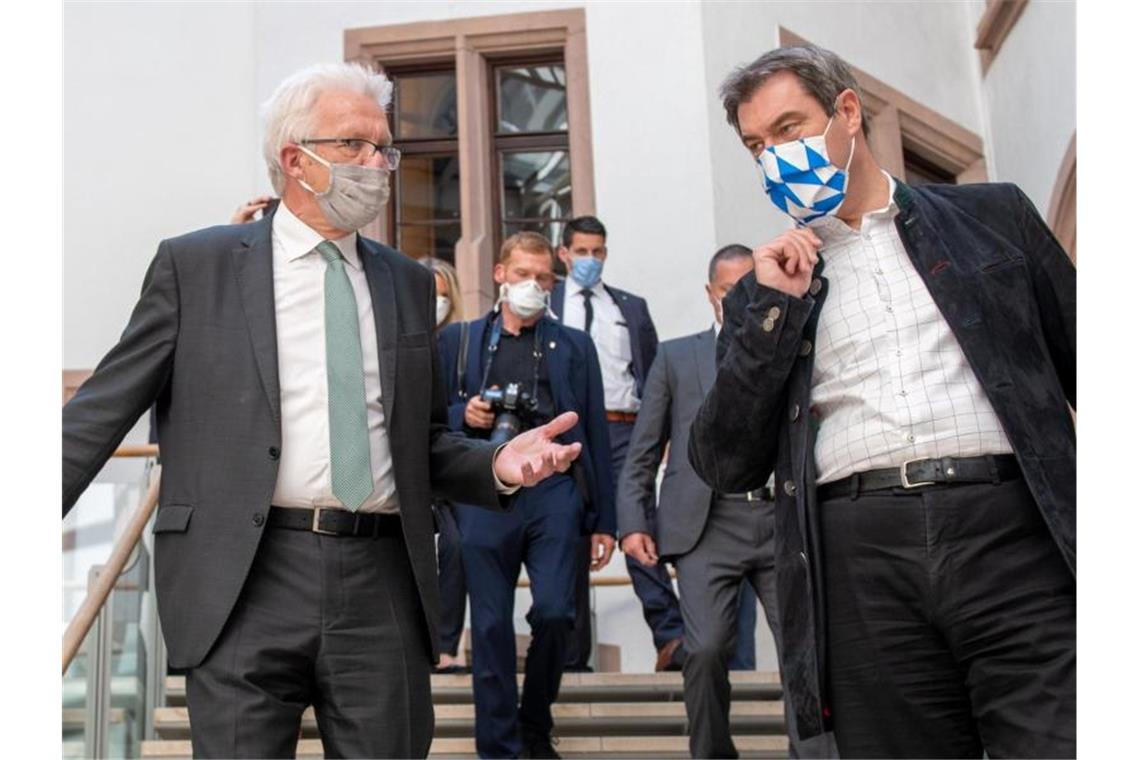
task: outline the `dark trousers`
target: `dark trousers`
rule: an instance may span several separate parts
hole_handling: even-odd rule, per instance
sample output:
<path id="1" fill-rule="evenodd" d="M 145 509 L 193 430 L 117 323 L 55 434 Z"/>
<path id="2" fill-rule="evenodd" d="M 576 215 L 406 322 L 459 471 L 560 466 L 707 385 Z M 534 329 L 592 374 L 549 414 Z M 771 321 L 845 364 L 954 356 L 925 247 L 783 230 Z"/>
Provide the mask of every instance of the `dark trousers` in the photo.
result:
<path id="1" fill-rule="evenodd" d="M 1075 757 L 1076 584 L 1022 479 L 999 484 L 936 486 L 916 491 L 883 491 L 826 500 L 821 504 L 826 591 L 830 705 L 839 751 L 843 757 L 1031 757 Z"/>
<path id="2" fill-rule="evenodd" d="M 737 645 L 738 609 L 742 584 L 751 587 L 759 598 L 778 648 L 780 642 L 774 550 L 774 503 L 767 501 L 714 499 L 703 532 L 694 548 L 676 560 L 681 609 L 684 616 L 684 645 L 687 651 L 683 671 L 686 712 L 690 725 L 690 753 L 693 758 L 738 758 L 731 735 L 729 717 L 732 691 L 728 675 L 730 658 Z M 814 752 L 805 753 L 798 739 L 791 740 L 792 757 L 811 756 Z M 794 725 L 789 724 L 789 736 L 795 737 Z"/>
<path id="3" fill-rule="evenodd" d="M 460 537 L 454 506 L 447 501 L 435 502 L 435 511 L 439 533 L 437 551 L 440 597 L 440 616 L 439 639 L 440 651 L 453 657 L 457 655 L 465 620 L 467 595 L 466 575 L 463 568 Z"/>
<path id="4" fill-rule="evenodd" d="M 326 757 L 427 757 L 435 721 L 430 690 L 430 657 L 426 627 L 403 539 L 336 537 L 276 528 L 266 529 L 240 597 L 220 637 L 203 663 L 187 672 L 186 687 L 194 756 L 216 758 L 294 758 L 304 709 L 313 705 Z"/>
<path id="5" fill-rule="evenodd" d="M 497 513 L 461 504 L 456 511 L 462 538 L 462 553 L 470 594 L 476 746 L 479 757 L 517 757 L 521 750 L 519 730 L 548 735 L 553 726 L 551 707 L 558 693 L 566 657 L 567 639 L 574 620 L 574 563 L 580 536 L 581 500 L 572 477 L 556 474 L 533 488 L 521 489 L 511 513 Z M 532 605 L 527 615 L 532 637 L 527 653 L 521 705 L 516 680 L 516 648 L 513 615 L 517 580 L 524 563 L 531 583 Z"/>
<path id="6" fill-rule="evenodd" d="M 679 603 L 666 568 L 661 562 L 655 568 L 646 568 L 627 555 L 625 559 L 635 593 L 641 603 L 644 617 L 651 631 L 655 648 L 659 649 L 670 641 L 681 637 L 683 629 Z M 583 670 L 587 668 L 593 644 L 590 620 L 590 596 L 589 577 L 590 553 L 589 537 L 585 537 L 579 550 L 575 595 L 576 620 L 567 665 L 570 670 Z M 629 422 L 609 421 L 608 425 L 615 489 L 624 464 L 634 424 Z"/>

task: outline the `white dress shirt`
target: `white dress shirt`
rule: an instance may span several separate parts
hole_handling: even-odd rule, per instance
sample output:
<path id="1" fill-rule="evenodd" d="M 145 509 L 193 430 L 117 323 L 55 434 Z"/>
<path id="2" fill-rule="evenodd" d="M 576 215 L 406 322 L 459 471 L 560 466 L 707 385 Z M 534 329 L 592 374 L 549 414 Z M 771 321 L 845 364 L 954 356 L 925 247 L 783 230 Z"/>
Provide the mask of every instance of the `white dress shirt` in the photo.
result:
<path id="1" fill-rule="evenodd" d="M 603 381 L 606 411 L 636 413 L 641 405 L 636 393 L 636 381 L 632 372 L 632 354 L 630 333 L 617 304 L 600 281 L 590 289 L 592 294 L 593 319 L 589 333 L 597 349 Z M 582 294 L 583 288 L 571 276 L 565 279 L 565 295 L 562 318 L 564 324 L 580 329 L 585 328 L 585 298 Z"/>
<path id="2" fill-rule="evenodd" d="M 896 183 L 888 176 L 891 201 L 884 208 L 865 214 L 858 232 L 832 216 L 811 227 L 824 243 L 820 250 L 830 287 L 819 316 L 811 393 L 812 409 L 819 421 L 815 452 L 819 483 L 835 481 L 860 471 L 897 466 L 909 459 L 1012 453 L 1011 447 L 997 417 L 954 336 L 908 256 L 893 222 L 899 210 L 893 199 Z"/>
<path id="3" fill-rule="evenodd" d="M 287 507 L 343 507 L 332 491 L 331 479 L 324 311 L 324 280 L 327 263 L 314 247 L 325 238 L 299 220 L 282 202 L 272 220 L 273 269 L 281 411 L 282 442 L 278 476 L 272 504 Z M 389 440 L 381 400 L 377 335 L 368 283 L 356 248 L 357 234 L 353 233 L 334 242 L 347 262 L 345 268 L 356 300 L 362 354 L 371 462 L 374 490 L 357 511 L 399 513 Z"/>

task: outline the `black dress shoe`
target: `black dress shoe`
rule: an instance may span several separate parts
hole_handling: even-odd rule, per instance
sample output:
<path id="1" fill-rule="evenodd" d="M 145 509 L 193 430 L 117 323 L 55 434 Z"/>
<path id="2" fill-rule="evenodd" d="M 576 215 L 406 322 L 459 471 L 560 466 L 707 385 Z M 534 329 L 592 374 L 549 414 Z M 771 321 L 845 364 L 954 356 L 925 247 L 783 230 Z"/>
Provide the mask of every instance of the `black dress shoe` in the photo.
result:
<path id="1" fill-rule="evenodd" d="M 561 755 L 556 752 L 553 746 L 554 740 L 549 735 L 523 730 L 520 737 L 522 745 L 521 758 L 561 759 Z"/>

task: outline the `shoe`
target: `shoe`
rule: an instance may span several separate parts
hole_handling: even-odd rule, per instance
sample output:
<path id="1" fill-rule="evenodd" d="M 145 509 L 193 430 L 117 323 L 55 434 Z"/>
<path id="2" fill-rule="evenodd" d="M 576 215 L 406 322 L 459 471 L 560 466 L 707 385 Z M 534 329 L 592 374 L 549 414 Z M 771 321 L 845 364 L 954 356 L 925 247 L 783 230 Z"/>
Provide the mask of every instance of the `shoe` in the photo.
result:
<path id="1" fill-rule="evenodd" d="M 548 735 L 522 729 L 521 734 L 522 751 L 519 757 L 524 758 L 560 759 L 561 755 L 556 752 L 553 745 L 557 740 Z"/>
<path id="2" fill-rule="evenodd" d="M 454 664 L 450 665 L 442 665 L 433 668 L 432 674 L 445 675 L 468 674 L 472 673 L 470 666 L 458 664 Z"/>
<path id="3" fill-rule="evenodd" d="M 655 672 L 676 672 L 682 670 L 685 656 L 685 651 L 682 645 L 682 638 L 678 638 L 668 642 L 658 650 L 658 656 L 655 667 Z"/>

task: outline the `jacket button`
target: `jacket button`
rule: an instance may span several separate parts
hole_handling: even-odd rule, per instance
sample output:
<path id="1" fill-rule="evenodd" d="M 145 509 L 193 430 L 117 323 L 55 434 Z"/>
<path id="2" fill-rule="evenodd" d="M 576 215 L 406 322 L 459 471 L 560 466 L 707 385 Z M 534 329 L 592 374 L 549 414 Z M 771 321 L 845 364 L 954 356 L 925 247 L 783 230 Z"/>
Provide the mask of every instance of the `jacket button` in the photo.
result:
<path id="1" fill-rule="evenodd" d="M 822 281 L 818 278 L 812 279 L 809 289 L 809 293 L 813 296 L 818 295 L 818 294 L 822 288 Z"/>
<path id="2" fill-rule="evenodd" d="M 808 560 L 805 552 L 801 551 L 798 555 L 801 562 L 806 566 L 808 565 Z"/>
<path id="3" fill-rule="evenodd" d="M 790 496 L 795 494 L 797 489 L 795 483 L 790 480 L 786 480 L 783 485 L 783 489 L 785 493 Z"/>
<path id="4" fill-rule="evenodd" d="M 811 353 L 812 349 L 812 342 L 809 340 L 804 340 L 801 345 L 799 353 L 801 357 L 806 357 Z"/>
<path id="5" fill-rule="evenodd" d="M 263 514 L 259 512 L 253 513 L 252 521 L 255 527 L 260 527 L 265 523 L 265 518 Z"/>
<path id="6" fill-rule="evenodd" d="M 762 325 L 762 329 L 766 332 L 771 332 L 774 328 L 774 320 L 768 318 L 763 321 Z"/>
<path id="7" fill-rule="evenodd" d="M 768 310 L 767 314 L 767 318 L 774 321 L 779 318 L 781 312 L 779 306 L 773 306 Z"/>
<path id="8" fill-rule="evenodd" d="M 800 405 L 797 403 L 793 403 L 789 413 L 789 417 L 790 421 L 795 421 L 799 418 L 800 412 Z"/>
<path id="9" fill-rule="evenodd" d="M 275 446 L 271 446 L 268 450 L 269 457 L 273 460 L 278 460 L 280 456 L 280 449 Z"/>

